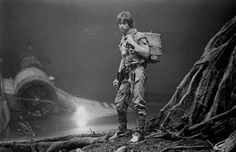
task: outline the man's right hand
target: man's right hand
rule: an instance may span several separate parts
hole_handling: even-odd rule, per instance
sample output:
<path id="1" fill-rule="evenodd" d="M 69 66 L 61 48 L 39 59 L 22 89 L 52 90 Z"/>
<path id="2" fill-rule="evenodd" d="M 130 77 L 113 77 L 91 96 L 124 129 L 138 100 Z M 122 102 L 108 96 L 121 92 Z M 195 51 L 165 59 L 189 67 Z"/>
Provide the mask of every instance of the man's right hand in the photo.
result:
<path id="1" fill-rule="evenodd" d="M 117 87 L 119 83 L 119 80 L 117 79 L 116 78 L 113 82 L 113 86 Z"/>

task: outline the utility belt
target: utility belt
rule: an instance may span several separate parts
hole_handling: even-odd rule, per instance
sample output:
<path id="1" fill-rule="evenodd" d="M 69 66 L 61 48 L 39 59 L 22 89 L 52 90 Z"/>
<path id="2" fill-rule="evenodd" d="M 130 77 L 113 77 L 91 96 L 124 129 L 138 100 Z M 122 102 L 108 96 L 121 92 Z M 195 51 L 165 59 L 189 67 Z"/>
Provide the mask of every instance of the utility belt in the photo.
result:
<path id="1" fill-rule="evenodd" d="M 121 82 L 125 79 L 130 82 L 131 86 L 130 91 L 131 89 L 131 93 L 133 93 L 135 80 L 136 77 L 135 72 L 136 68 L 140 67 L 144 67 L 145 68 L 147 64 L 146 64 L 145 60 L 144 62 L 138 62 L 134 63 L 126 64 L 125 65 L 122 69 L 121 73 L 118 73 L 117 78 L 119 82 L 118 88 L 120 86 Z"/>
<path id="2" fill-rule="evenodd" d="M 129 75 L 131 73 L 135 72 L 135 69 L 139 67 L 143 67 L 146 68 L 146 64 L 147 65 L 145 61 L 143 61 L 139 62 L 141 61 L 137 62 L 125 63 L 124 68 L 123 66 L 122 71 L 125 73 L 123 74 Z"/>
<path id="3" fill-rule="evenodd" d="M 136 69 L 136 68 L 141 66 L 146 67 L 147 64 L 145 60 L 144 59 L 140 59 L 136 61 L 131 61 L 133 60 L 129 61 L 130 60 L 125 61 L 124 68 L 129 68 L 127 69 L 132 70 Z"/>

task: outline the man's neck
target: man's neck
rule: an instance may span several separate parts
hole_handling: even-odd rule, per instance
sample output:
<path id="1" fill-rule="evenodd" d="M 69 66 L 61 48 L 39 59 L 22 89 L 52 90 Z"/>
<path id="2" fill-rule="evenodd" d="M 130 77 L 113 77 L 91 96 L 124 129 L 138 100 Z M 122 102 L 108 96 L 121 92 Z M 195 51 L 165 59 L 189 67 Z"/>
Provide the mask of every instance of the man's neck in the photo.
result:
<path id="1" fill-rule="evenodd" d="M 124 36 L 132 34 L 138 31 L 137 30 L 136 28 L 130 28 L 124 35 Z"/>

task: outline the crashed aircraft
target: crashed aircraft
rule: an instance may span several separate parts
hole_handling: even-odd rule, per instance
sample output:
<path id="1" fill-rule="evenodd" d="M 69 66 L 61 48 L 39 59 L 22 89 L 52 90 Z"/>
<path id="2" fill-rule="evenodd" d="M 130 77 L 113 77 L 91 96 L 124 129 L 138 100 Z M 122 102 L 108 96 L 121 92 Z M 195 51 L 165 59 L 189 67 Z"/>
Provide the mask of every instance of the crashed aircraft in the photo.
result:
<path id="1" fill-rule="evenodd" d="M 33 118 L 39 118 L 46 117 L 49 115 L 54 115 L 60 113 L 78 113 L 86 111 L 88 115 L 87 117 L 94 118 L 115 115 L 115 110 L 114 105 L 83 98 L 74 96 L 59 88 L 58 88 L 54 82 L 54 77 L 50 76 L 46 73 L 45 73 L 39 60 L 33 55 L 32 50 L 32 46 L 28 44 L 28 52 L 21 57 L 22 60 L 20 65 L 21 69 L 17 74 L 14 79 L 2 79 L 2 89 L 10 111 L 10 113 L 21 113 L 25 116 Z"/>

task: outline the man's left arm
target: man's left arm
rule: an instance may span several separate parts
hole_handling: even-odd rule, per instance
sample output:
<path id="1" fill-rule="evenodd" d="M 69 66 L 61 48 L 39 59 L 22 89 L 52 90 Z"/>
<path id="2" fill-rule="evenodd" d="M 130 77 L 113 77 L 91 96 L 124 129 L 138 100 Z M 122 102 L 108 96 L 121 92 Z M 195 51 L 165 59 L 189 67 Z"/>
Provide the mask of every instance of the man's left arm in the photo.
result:
<path id="1" fill-rule="evenodd" d="M 139 40 L 139 44 L 135 42 L 133 38 L 130 36 L 127 38 L 127 43 L 131 44 L 134 48 L 135 53 L 136 52 L 144 58 L 146 59 L 149 58 L 150 55 L 149 50 L 148 42 L 146 38 L 144 37 L 140 39 Z"/>

